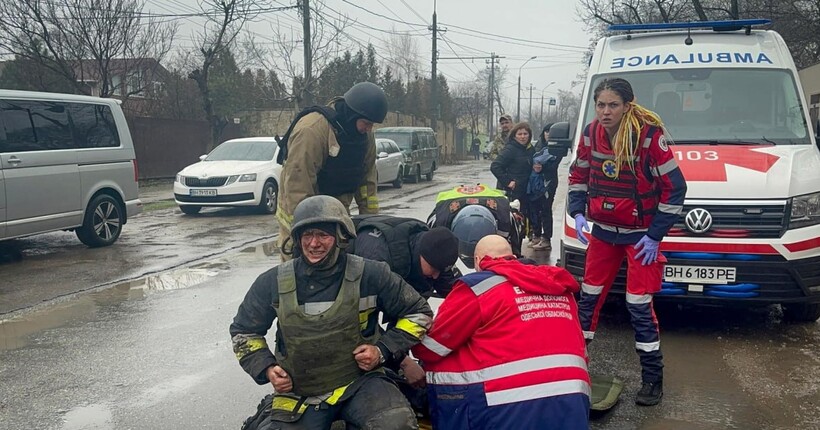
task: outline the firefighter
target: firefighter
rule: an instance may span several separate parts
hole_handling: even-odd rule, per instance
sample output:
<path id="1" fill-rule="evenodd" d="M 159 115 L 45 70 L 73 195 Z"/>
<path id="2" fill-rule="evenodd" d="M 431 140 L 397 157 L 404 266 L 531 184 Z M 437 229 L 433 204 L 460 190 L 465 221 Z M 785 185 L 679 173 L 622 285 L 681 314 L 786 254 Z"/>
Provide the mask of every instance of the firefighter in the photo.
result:
<path id="1" fill-rule="evenodd" d="M 321 194 L 336 197 L 347 208 L 355 198 L 360 214 L 378 214 L 376 158 L 375 140 L 372 130 L 374 124 L 383 122 L 388 109 L 388 103 L 384 90 L 371 82 L 361 82 L 349 89 L 343 96 L 332 99 L 327 106 L 314 106 L 307 108 L 298 114 L 281 140 L 278 160 L 283 166 L 279 188 L 279 198 L 276 216 L 279 224 L 279 243 L 283 259 L 289 258 L 294 244 L 288 244 L 293 214 L 296 206 L 307 197 Z"/>
<path id="2" fill-rule="evenodd" d="M 578 316 L 587 342 L 593 340 L 600 310 L 625 257 L 627 261 L 626 303 L 635 333 L 635 347 L 640 359 L 642 383 L 635 400 L 638 405 L 658 405 L 663 394 L 663 358 L 660 347 L 658 322 L 653 307 L 653 294 L 660 291 L 665 258 L 658 250 L 660 242 L 677 220 L 682 209 L 686 192 L 686 183 L 665 136 L 663 123 L 656 114 L 635 103 L 631 85 L 625 79 L 611 78 L 602 81 L 594 90 L 596 120 L 585 127 L 569 177 L 568 211 L 575 220 L 576 236 L 581 243 L 588 245 Z M 586 216 L 595 222 L 590 239 L 584 234 L 590 230 Z"/>
<path id="3" fill-rule="evenodd" d="M 431 324 L 432 312 L 426 301 L 384 263 L 367 260 L 344 252 L 347 241 L 356 236 L 353 224 L 344 205 L 332 196 L 310 196 L 296 206 L 293 218 L 292 240 L 301 248 L 301 255 L 277 266 L 259 276 L 248 291 L 230 327 L 234 351 L 243 369 L 260 385 L 271 383 L 274 389 L 269 420 L 277 423 L 271 428 L 321 430 L 330 429 L 333 420 L 344 420 L 354 428 L 371 429 L 417 429 L 415 414 L 406 399 L 392 381 L 386 377 L 382 367 L 403 358 L 411 347 L 419 341 Z M 264 337 L 276 320 L 276 349 L 272 353 Z M 397 324 L 382 333 L 378 321 L 379 311 Z"/>

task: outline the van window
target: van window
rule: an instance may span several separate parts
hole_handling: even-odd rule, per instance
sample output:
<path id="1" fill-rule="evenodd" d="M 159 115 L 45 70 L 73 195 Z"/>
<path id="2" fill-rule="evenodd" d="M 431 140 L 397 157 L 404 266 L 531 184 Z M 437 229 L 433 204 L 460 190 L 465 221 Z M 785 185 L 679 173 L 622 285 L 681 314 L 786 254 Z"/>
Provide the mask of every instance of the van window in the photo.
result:
<path id="1" fill-rule="evenodd" d="M 5 131 L 0 136 L 0 152 L 25 152 L 29 151 L 105 147 L 118 147 L 120 144 L 115 122 L 110 107 L 105 105 L 31 101 L 5 100 L 0 103 L 0 121 Z"/>
<path id="2" fill-rule="evenodd" d="M 390 139 L 396 142 L 396 143 L 402 150 L 407 151 L 411 151 L 411 137 L 412 133 L 406 132 L 382 132 L 376 129 L 375 137 L 380 138 Z"/>
<path id="3" fill-rule="evenodd" d="M 791 73 L 785 70 L 728 68 L 724 69 L 683 69 L 622 73 L 617 74 L 631 83 L 637 103 L 659 114 L 675 143 L 736 142 L 771 144 L 810 144 L 810 137 L 795 80 Z M 594 104 L 590 102 L 586 108 L 584 120 L 587 124 L 595 118 Z M 597 76 L 588 91 L 592 91 L 606 76 Z"/>
<path id="4" fill-rule="evenodd" d="M 75 143 L 78 148 L 87 148 L 116 147 L 120 146 L 119 137 L 113 115 L 109 106 L 103 105 L 72 103 L 68 105 L 73 125 L 74 137 Z"/>

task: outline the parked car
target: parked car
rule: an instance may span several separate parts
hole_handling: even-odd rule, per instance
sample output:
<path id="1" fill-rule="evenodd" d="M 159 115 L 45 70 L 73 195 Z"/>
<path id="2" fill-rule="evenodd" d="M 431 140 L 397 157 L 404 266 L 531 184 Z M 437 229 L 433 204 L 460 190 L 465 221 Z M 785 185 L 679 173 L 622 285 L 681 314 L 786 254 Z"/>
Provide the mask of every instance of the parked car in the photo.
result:
<path id="1" fill-rule="evenodd" d="M 0 90 L 0 240 L 59 230 L 74 230 L 79 240 L 89 247 L 108 246 L 116 241 L 128 219 L 142 211 L 142 203 L 138 197 L 138 172 L 135 151 L 127 123 L 117 100 L 64 94 Z"/>
<path id="2" fill-rule="evenodd" d="M 391 183 L 396 188 L 401 188 L 403 183 L 404 165 L 404 155 L 394 140 L 382 138 L 376 138 L 377 156 L 376 163 L 378 184 Z"/>
<path id="3" fill-rule="evenodd" d="M 261 213 L 272 214 L 276 212 L 277 204 L 278 188 L 282 167 L 276 162 L 278 147 L 276 140 L 272 137 L 254 137 L 228 140 L 220 144 L 208 154 L 200 157 L 200 162 L 188 166 L 178 173 L 174 185 L 175 200 L 183 213 L 191 215 L 196 214 L 205 206 L 215 207 L 256 206 Z"/>
<path id="4" fill-rule="evenodd" d="M 386 127 L 375 130 L 375 137 L 394 140 L 405 155 L 404 177 L 415 183 L 420 182 L 423 173 L 428 181 L 432 179 L 439 161 L 439 150 L 434 131 L 429 127 Z"/>

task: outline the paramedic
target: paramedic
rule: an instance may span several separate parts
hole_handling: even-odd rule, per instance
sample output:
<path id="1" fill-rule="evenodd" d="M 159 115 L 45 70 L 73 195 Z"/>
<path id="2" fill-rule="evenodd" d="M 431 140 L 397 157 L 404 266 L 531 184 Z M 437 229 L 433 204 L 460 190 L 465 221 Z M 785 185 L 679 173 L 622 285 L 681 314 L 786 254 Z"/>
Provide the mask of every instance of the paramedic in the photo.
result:
<path id="1" fill-rule="evenodd" d="M 576 236 L 581 243 L 588 245 L 584 275 L 579 304 L 579 316 L 584 335 L 588 342 L 593 339 L 601 307 L 626 255 L 627 263 L 626 303 L 635 333 L 635 346 L 642 368 L 642 385 L 636 396 L 636 404 L 648 406 L 659 404 L 663 393 L 663 359 L 660 347 L 659 328 L 652 301 L 654 293 L 660 291 L 665 257 L 658 251 L 659 243 L 678 219 L 684 203 L 686 184 L 665 136 L 663 123 L 656 114 L 635 103 L 631 85 L 625 79 L 611 78 L 602 81 L 594 90 L 596 120 L 585 127 L 569 177 L 568 211 L 575 220 Z M 589 229 L 586 216 L 595 223 L 590 238 L 585 234 Z"/>
<path id="2" fill-rule="evenodd" d="M 440 307 L 430 331 L 412 351 L 422 362 L 427 372 L 428 394 L 434 429 L 539 429 L 588 430 L 590 385 L 583 337 L 577 317 L 577 307 L 573 294 L 579 290 L 578 283 L 568 271 L 553 266 L 524 264 L 513 256 L 509 243 L 499 235 L 489 235 L 480 240 L 475 249 L 476 272 L 462 277 Z"/>

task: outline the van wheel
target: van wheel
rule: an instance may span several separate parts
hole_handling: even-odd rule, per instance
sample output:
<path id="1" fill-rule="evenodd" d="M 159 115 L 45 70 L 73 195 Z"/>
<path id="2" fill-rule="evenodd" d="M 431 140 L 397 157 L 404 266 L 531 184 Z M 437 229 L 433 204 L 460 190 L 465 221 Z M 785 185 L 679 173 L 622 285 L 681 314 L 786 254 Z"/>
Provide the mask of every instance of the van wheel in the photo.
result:
<path id="1" fill-rule="evenodd" d="M 411 180 L 412 183 L 420 183 L 421 181 L 421 169 L 419 165 L 417 165 L 414 172 L 413 176 Z"/>
<path id="2" fill-rule="evenodd" d="M 404 167 L 400 166 L 396 179 L 392 182 L 392 186 L 395 188 L 402 188 L 403 182 L 403 175 Z"/>
<path id="3" fill-rule="evenodd" d="M 433 165 L 432 163 L 429 173 L 426 174 L 426 177 L 427 181 L 432 181 L 436 167 L 435 162 Z"/>
<path id="4" fill-rule="evenodd" d="M 182 212 L 187 215 L 195 215 L 199 213 L 201 209 L 201 206 L 183 205 L 185 206 L 179 206 L 179 207 Z"/>
<path id="5" fill-rule="evenodd" d="M 261 214 L 273 214 L 277 211 L 278 197 L 278 189 L 275 183 L 268 181 L 264 185 L 258 209 Z"/>
<path id="6" fill-rule="evenodd" d="M 791 322 L 802 323 L 812 323 L 820 319 L 820 303 L 799 303 L 795 304 L 786 304 L 782 305 L 784 316 L 784 320 Z"/>
<path id="7" fill-rule="evenodd" d="M 82 226 L 76 230 L 76 234 L 80 241 L 89 247 L 99 247 L 111 245 L 117 240 L 121 232 L 122 225 L 124 224 L 124 216 L 123 209 L 119 202 L 111 196 L 106 194 L 100 194 L 91 200 L 85 212 Z"/>

